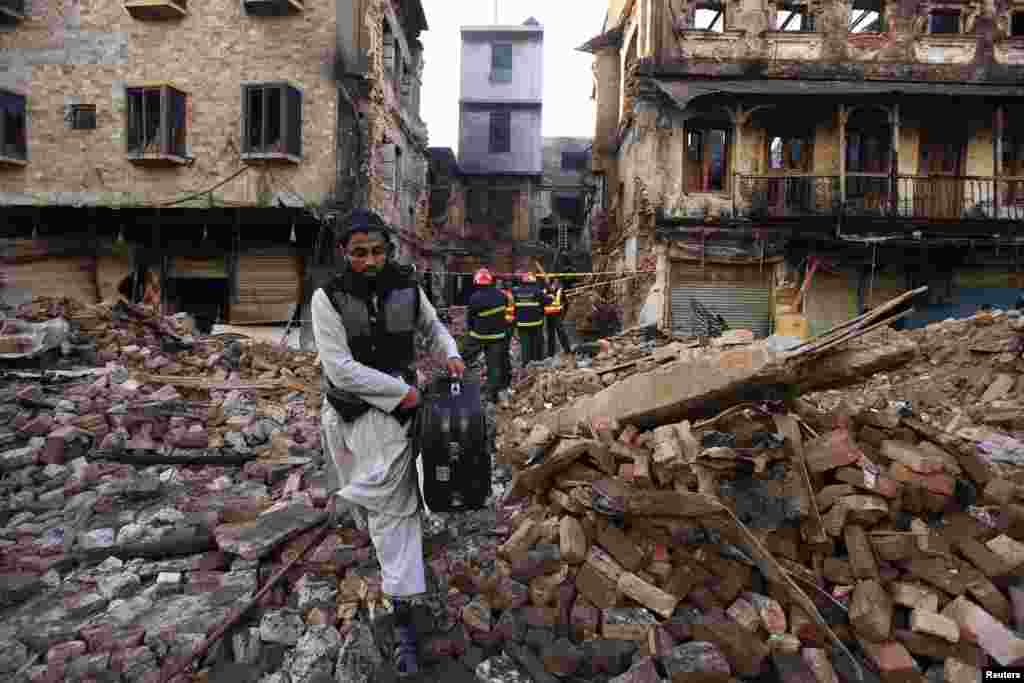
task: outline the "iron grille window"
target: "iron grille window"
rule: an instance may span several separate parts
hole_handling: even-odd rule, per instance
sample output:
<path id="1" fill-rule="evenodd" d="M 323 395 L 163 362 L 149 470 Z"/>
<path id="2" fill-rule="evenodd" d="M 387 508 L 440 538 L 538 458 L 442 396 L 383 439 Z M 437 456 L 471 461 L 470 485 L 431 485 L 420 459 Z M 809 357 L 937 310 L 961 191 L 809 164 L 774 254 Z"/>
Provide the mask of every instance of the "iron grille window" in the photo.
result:
<path id="1" fill-rule="evenodd" d="M 513 79 L 513 45 L 505 43 L 496 43 L 492 45 L 491 78 L 492 82 L 511 82 Z"/>
<path id="2" fill-rule="evenodd" d="M 127 88 L 127 150 L 130 157 L 139 157 L 157 155 L 168 155 L 187 158 L 187 112 L 186 94 L 170 86 L 164 86 L 133 88 Z"/>
<path id="3" fill-rule="evenodd" d="M 703 1 L 696 3 L 692 25 L 694 29 L 720 33 L 724 31 L 725 18 L 723 5 L 719 2 L 715 1 Z"/>
<path id="4" fill-rule="evenodd" d="M 510 112 L 504 111 L 499 112 L 490 112 L 489 148 L 490 153 L 507 153 L 511 151 L 511 119 Z"/>
<path id="5" fill-rule="evenodd" d="M 960 10 L 933 10 L 929 17 L 929 33 L 934 34 L 956 34 L 960 33 Z"/>
<path id="6" fill-rule="evenodd" d="M 776 30 L 789 32 L 814 31 L 814 16 L 809 10 L 807 4 L 797 3 L 785 3 L 780 6 L 776 13 Z"/>
<path id="7" fill-rule="evenodd" d="M 885 33 L 884 8 L 882 0 L 853 0 L 849 20 L 849 32 L 854 33 Z"/>
<path id="8" fill-rule="evenodd" d="M 2 156 L 9 159 L 27 160 L 26 100 L 25 96 L 5 91 L 0 91 L 0 139 L 3 145 Z"/>
<path id="9" fill-rule="evenodd" d="M 301 91 L 285 82 L 243 86 L 243 155 L 281 154 L 302 157 L 301 135 L 302 119 Z"/>
<path id="10" fill-rule="evenodd" d="M 67 119 L 70 129 L 83 130 L 95 129 L 97 126 L 96 105 L 90 104 L 76 104 L 69 107 L 67 115 Z"/>

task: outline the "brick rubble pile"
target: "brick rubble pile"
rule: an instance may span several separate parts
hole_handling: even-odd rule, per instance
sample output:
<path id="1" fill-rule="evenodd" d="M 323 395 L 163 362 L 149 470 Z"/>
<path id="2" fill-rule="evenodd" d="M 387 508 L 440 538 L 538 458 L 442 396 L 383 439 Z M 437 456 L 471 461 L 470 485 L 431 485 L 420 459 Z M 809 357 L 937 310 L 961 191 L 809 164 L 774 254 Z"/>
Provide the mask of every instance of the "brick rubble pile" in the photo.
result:
<path id="1" fill-rule="evenodd" d="M 869 349 L 903 337 L 920 349 L 910 363 L 850 387 L 774 402 L 741 403 L 708 420 L 664 421 L 641 429 L 597 416 L 557 435 L 530 417 L 669 361 L 679 347 L 644 348 L 610 339 L 590 368 L 531 374 L 504 411 L 499 433 L 500 457 L 516 469 L 508 496 L 510 538 L 501 545 L 489 589 L 464 609 L 463 618 L 474 640 L 498 639 L 505 645 L 494 665 L 513 672 L 501 680 L 557 681 L 572 677 L 616 682 L 773 680 L 830 683 L 858 680 L 976 682 L 983 667 L 1024 666 L 1024 440 L 1009 432 L 1024 415 L 1020 316 L 996 312 L 904 333 L 886 329 L 850 343 Z"/>
<path id="2" fill-rule="evenodd" d="M 913 337 L 920 350 L 908 363 L 850 388 L 733 406 L 717 416 L 636 425 L 596 416 L 569 430 L 543 427 L 550 413 L 696 358 L 727 365 L 758 348 L 739 333 L 706 350 L 639 331 L 585 346 L 576 358 L 563 357 L 522 372 L 510 402 L 500 407 L 495 506 L 475 513 L 430 518 L 425 543 L 429 592 L 416 609 L 424 681 L 539 682 L 741 681 L 969 680 L 982 667 L 1021 659 L 1024 489 L 1010 417 L 1018 394 L 1017 323 L 1004 316 L 961 321 L 905 335 L 886 331 L 851 345 L 885 345 L 894 337 Z M 291 561 L 282 580 L 174 681 L 257 681 L 267 683 L 392 681 L 388 606 L 369 536 L 351 518 L 325 532 L 327 477 L 319 444 L 317 374 L 313 356 L 225 338 L 192 336 L 174 321 L 139 312 L 43 301 L 18 310 L 21 320 L 69 319 L 73 334 L 55 362 L 81 374 L 9 369 L 0 392 L 0 681 L 161 681 Z M 926 397 L 927 380 L 952 366 L 959 374 L 941 377 L 942 394 Z"/>

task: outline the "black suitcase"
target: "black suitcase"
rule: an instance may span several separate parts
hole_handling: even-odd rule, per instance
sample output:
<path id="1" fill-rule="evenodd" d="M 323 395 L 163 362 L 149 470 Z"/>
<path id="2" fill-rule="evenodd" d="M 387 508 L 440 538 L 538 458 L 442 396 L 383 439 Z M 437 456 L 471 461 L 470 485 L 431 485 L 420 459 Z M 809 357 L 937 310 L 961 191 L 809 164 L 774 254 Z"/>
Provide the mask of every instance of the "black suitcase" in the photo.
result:
<path id="1" fill-rule="evenodd" d="M 423 468 L 423 497 L 429 509 L 434 512 L 453 512 L 482 509 L 491 491 L 491 455 L 487 446 L 486 422 L 478 384 L 440 377 L 424 393 L 424 399 L 418 415 L 418 439 Z"/>

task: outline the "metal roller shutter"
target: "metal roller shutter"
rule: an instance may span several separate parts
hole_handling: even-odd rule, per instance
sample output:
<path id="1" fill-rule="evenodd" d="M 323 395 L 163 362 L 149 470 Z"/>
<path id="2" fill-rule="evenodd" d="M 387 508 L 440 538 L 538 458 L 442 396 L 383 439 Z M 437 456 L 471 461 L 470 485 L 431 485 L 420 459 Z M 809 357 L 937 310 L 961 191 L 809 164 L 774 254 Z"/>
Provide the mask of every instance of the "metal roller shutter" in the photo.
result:
<path id="1" fill-rule="evenodd" d="M 237 297 L 230 306 L 230 323 L 235 324 L 264 324 L 286 322 L 299 302 L 303 270 L 303 260 L 301 255 L 253 255 L 241 254 L 238 259 L 238 280 Z"/>
<path id="2" fill-rule="evenodd" d="M 704 282 L 690 285 L 683 284 L 671 289 L 672 333 L 677 336 L 692 336 L 697 334 L 694 318 L 690 303 L 691 298 L 723 317 L 732 329 L 750 329 L 758 337 L 768 336 L 770 329 L 770 295 L 768 287 L 739 287 L 724 285 L 710 286 Z"/>
<path id="3" fill-rule="evenodd" d="M 201 279 L 206 278 L 227 278 L 226 258 L 222 256 L 205 257 L 189 256 L 176 256 L 169 262 L 168 277 L 173 278 Z"/>
<path id="4" fill-rule="evenodd" d="M 98 302 L 95 274 L 96 263 L 93 257 L 55 257 L 25 261 L 3 265 L 7 281 L 7 291 L 3 293 L 5 301 L 12 305 L 29 301 L 37 297 L 69 297 L 91 305 Z"/>

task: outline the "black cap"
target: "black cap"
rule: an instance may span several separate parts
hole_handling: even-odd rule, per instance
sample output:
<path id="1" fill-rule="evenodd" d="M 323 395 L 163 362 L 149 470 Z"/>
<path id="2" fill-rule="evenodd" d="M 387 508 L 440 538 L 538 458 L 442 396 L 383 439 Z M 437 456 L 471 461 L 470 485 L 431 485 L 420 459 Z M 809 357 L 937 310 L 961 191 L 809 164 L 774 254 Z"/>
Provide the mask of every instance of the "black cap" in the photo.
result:
<path id="1" fill-rule="evenodd" d="M 363 209 L 357 209 L 344 216 L 339 217 L 336 229 L 337 240 L 346 245 L 353 234 L 360 233 L 369 234 L 379 232 L 390 238 L 393 232 L 389 225 L 375 211 Z"/>

